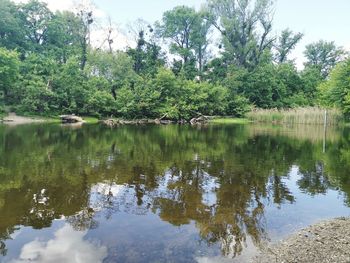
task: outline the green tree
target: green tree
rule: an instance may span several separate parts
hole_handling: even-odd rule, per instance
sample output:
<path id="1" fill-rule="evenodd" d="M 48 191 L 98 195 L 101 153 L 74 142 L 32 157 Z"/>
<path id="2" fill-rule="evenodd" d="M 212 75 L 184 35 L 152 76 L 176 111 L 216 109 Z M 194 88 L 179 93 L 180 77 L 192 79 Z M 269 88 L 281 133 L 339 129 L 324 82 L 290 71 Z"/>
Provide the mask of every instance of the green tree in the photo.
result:
<path id="1" fill-rule="evenodd" d="M 207 7 L 208 11 L 207 18 L 221 34 L 224 50 L 224 54 L 230 62 L 238 66 L 252 69 L 256 67 L 260 62 L 265 53 L 271 50 L 275 38 L 270 36 L 272 29 L 272 1 L 268 0 L 258 0 L 253 2 L 252 0 L 209 0 Z"/>
<path id="2" fill-rule="evenodd" d="M 52 58 L 48 57 L 43 54 L 32 53 L 28 55 L 26 59 L 21 63 L 20 72 L 20 80 L 15 90 L 11 96 L 11 102 L 17 105 L 18 110 L 23 113 L 46 114 L 55 111 L 54 103 L 55 101 L 56 95 L 53 91 L 53 80 L 58 71 L 57 66 Z"/>
<path id="3" fill-rule="evenodd" d="M 145 38 L 145 29 L 141 29 L 138 33 L 137 45 L 136 48 L 129 48 L 126 53 L 133 59 L 134 65 L 133 67 L 136 73 L 143 75 L 148 75 L 153 76 L 157 73 L 157 69 L 165 65 L 165 56 L 161 50 L 161 47 L 156 44 L 154 40 L 147 41 Z M 150 26 L 148 29 L 150 33 L 154 31 Z"/>
<path id="4" fill-rule="evenodd" d="M 285 87 L 285 90 L 281 89 L 279 92 L 285 91 L 281 95 L 282 107 L 296 107 L 300 106 L 313 105 L 315 97 L 313 96 L 308 96 L 305 94 L 305 90 L 303 81 L 295 65 L 291 63 L 284 63 L 276 65 L 276 77 L 280 83 L 281 87 Z M 308 95 L 312 95 L 309 92 Z"/>
<path id="5" fill-rule="evenodd" d="M 221 83 L 226 77 L 228 68 L 228 64 L 225 58 L 223 57 L 218 57 L 213 59 L 206 64 L 204 68 L 204 73 L 203 75 L 204 79 L 210 82 L 215 83 Z"/>
<path id="6" fill-rule="evenodd" d="M 317 89 L 320 84 L 324 81 L 324 79 L 321 73 L 317 68 L 313 67 L 305 67 L 301 74 L 300 74 L 302 82 L 303 92 L 310 103 L 310 105 L 314 105 L 317 101 L 316 102 L 317 96 Z"/>
<path id="7" fill-rule="evenodd" d="M 190 59 L 193 54 L 191 49 L 193 48 L 192 35 L 199 27 L 200 19 L 195 10 L 195 9 L 184 6 L 178 6 L 171 10 L 167 11 L 163 14 L 162 23 L 157 23 L 156 26 L 157 34 L 161 37 L 165 39 L 169 39 L 171 41 L 170 50 L 173 53 L 179 55 L 182 59 L 185 64 Z"/>
<path id="8" fill-rule="evenodd" d="M 48 55 L 52 56 L 56 59 L 58 63 L 66 63 L 69 57 L 79 55 L 81 51 L 79 32 L 83 30 L 81 21 L 78 16 L 73 13 L 68 11 L 62 12 L 56 12 L 52 19 L 48 25 L 47 32 L 46 47 Z"/>
<path id="9" fill-rule="evenodd" d="M 54 105 L 57 110 L 62 113 L 77 114 L 85 114 L 87 111 L 88 101 L 91 96 L 96 88 L 89 85 L 87 85 L 87 77 L 84 71 L 80 71 L 79 62 L 77 58 L 69 58 L 67 63 L 62 65 L 59 71 L 54 76 L 52 83 L 52 89 L 57 96 L 57 100 Z"/>
<path id="10" fill-rule="evenodd" d="M 165 39 L 170 41 L 170 52 L 181 57 L 183 66 L 186 71 L 197 67 L 201 71 L 207 54 L 207 49 L 208 43 L 207 36 L 209 32 L 210 24 L 206 21 L 204 19 L 203 15 L 192 8 L 184 6 L 178 6 L 173 9 L 165 12 L 161 23 L 156 23 L 156 27 L 157 35 Z M 196 61 L 193 65 L 193 58 Z"/>
<path id="11" fill-rule="evenodd" d="M 0 89 L 3 93 L 4 98 L 5 102 L 7 101 L 9 93 L 13 88 L 15 86 L 18 79 L 20 62 L 18 57 L 18 53 L 14 51 L 10 51 L 4 48 L 0 48 Z"/>
<path id="12" fill-rule="evenodd" d="M 94 22 L 93 13 L 90 9 L 90 8 L 86 6 L 82 6 L 78 12 L 78 16 L 80 21 L 80 25 L 76 31 L 75 31 L 80 43 L 81 51 L 80 67 L 83 71 L 87 62 L 88 50 L 90 44 L 91 38 L 90 29 L 91 31 L 91 26 Z"/>
<path id="13" fill-rule="evenodd" d="M 280 80 L 277 75 L 277 71 L 276 67 L 272 64 L 267 64 L 263 65 L 260 65 L 252 71 L 248 71 L 247 69 L 241 68 L 235 67 L 237 66 L 230 67 L 228 75 L 225 84 L 230 89 L 233 94 L 242 95 L 247 98 L 248 98 L 250 102 L 257 107 L 266 108 L 283 107 L 283 99 L 286 92 L 286 87 Z"/>
<path id="14" fill-rule="evenodd" d="M 320 100 L 323 105 L 333 107 L 335 106 L 340 108 L 348 119 L 350 116 L 350 59 L 347 60 L 337 65 L 331 73 L 330 77 L 327 81 L 320 85 L 319 89 L 320 91 Z"/>
<path id="15" fill-rule="evenodd" d="M 116 107 L 118 115 L 127 118 L 134 118 L 155 117 L 159 117 L 160 92 L 156 90 L 152 87 L 151 83 L 144 82 L 140 80 L 133 84 L 133 86 L 125 86 L 118 90 L 118 95 L 116 99 Z"/>
<path id="16" fill-rule="evenodd" d="M 24 28 L 25 36 L 29 41 L 29 49 L 33 51 L 38 51 L 42 50 L 41 47 L 45 42 L 47 37 L 47 32 L 48 26 L 53 16 L 52 12 L 48 8 L 46 3 L 40 2 L 36 0 L 32 0 L 25 4 L 22 4 L 19 8 L 20 14 Z"/>
<path id="17" fill-rule="evenodd" d="M 133 69 L 133 63 L 132 58 L 123 52 L 114 52 L 112 53 L 101 50 L 92 50 L 89 54 L 89 58 L 88 63 L 86 69 L 88 76 L 96 76 L 105 78 L 108 81 L 109 85 L 108 89 L 106 91 L 110 92 L 115 99 L 116 99 L 118 90 L 123 87 L 136 82 L 139 77 Z"/>
<path id="18" fill-rule="evenodd" d="M 293 33 L 290 29 L 286 29 L 282 31 L 280 36 L 278 37 L 277 42 L 275 45 L 276 54 L 275 55 L 275 59 L 277 63 L 283 63 L 287 62 L 288 58 L 288 56 L 295 47 L 301 40 L 304 34 L 300 33 Z"/>
<path id="19" fill-rule="evenodd" d="M 22 53 L 26 47 L 25 43 L 25 37 L 24 32 L 23 21 L 20 16 L 20 12 L 18 11 L 18 7 L 12 2 L 8 0 L 2 0 L 0 3 L 0 46 L 9 49 L 16 49 Z"/>
<path id="20" fill-rule="evenodd" d="M 333 68 L 338 63 L 344 59 L 346 52 L 340 47 L 336 46 L 334 42 L 329 42 L 321 40 L 320 41 L 307 45 L 304 54 L 307 60 L 304 67 L 312 67 L 316 69 L 320 72 L 324 79 L 326 79 Z"/>

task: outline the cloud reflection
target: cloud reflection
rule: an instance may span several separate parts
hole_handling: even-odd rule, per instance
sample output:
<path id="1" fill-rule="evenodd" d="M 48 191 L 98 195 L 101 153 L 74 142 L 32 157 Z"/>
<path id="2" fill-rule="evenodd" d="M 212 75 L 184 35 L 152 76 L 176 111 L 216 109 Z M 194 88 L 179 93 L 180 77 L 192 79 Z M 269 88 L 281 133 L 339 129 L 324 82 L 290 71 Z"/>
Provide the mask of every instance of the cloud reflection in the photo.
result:
<path id="1" fill-rule="evenodd" d="M 75 231 L 68 223 L 55 233 L 55 237 L 53 239 L 43 242 L 37 239 L 24 245 L 18 258 L 10 262 L 13 263 L 34 262 L 39 263 L 59 263 L 63 262 L 68 263 L 95 263 L 102 262 L 107 255 L 107 248 L 104 246 L 99 246 L 87 240 L 83 239 L 86 234 L 86 231 L 80 232 Z"/>

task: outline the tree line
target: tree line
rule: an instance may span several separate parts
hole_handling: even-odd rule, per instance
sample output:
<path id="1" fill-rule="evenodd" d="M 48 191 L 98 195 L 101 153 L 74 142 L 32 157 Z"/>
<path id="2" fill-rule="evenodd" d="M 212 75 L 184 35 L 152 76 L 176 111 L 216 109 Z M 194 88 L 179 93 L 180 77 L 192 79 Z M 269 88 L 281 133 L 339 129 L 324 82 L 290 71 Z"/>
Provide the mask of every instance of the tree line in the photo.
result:
<path id="1" fill-rule="evenodd" d="M 161 20 L 152 25 L 140 20 L 133 30 L 136 36 L 136 45 L 123 51 L 113 50 L 113 30 L 111 26 L 107 28 L 103 43 L 107 43 L 107 49 L 92 44 L 93 27 L 96 23 L 93 9 L 81 5 L 75 12 L 67 11 L 52 13 L 44 2 L 32 0 L 24 4 L 17 4 L 8 0 L 0 0 L 0 84 L 2 112 L 6 106 L 20 113 L 47 115 L 67 113 L 105 117 L 109 116 L 127 118 L 152 118 L 187 119 L 200 115 L 225 115 L 242 116 L 253 107 L 264 108 L 285 108 L 320 105 L 330 107 L 339 106 L 345 114 L 350 113 L 350 85 L 349 80 L 350 64 L 347 52 L 333 42 L 321 41 L 307 45 L 304 52 L 306 60 L 303 71 L 299 71 L 290 55 L 304 34 L 286 29 L 275 36 L 272 25 L 274 2 L 267 0 L 208 0 L 200 10 L 185 6 L 178 6 L 164 13 Z M 220 36 L 216 42 L 212 41 L 212 35 Z"/>

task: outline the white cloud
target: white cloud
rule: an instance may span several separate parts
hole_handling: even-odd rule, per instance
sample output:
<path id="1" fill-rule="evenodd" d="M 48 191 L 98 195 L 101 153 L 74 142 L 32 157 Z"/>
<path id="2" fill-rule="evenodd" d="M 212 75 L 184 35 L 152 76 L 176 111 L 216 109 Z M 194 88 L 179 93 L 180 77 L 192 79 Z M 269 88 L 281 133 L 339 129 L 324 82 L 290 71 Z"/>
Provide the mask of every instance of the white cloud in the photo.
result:
<path id="1" fill-rule="evenodd" d="M 54 0 L 44 0 L 43 2 L 47 3 L 49 8 L 53 11 L 57 11 L 70 10 L 73 8 L 74 4 L 73 0 L 58 0 L 60 1 Z M 14 2 L 19 3 L 26 3 L 30 0 L 14 0 Z"/>
<path id="2" fill-rule="evenodd" d="M 102 10 L 97 7 L 89 0 L 58 0 L 60 1 L 54 0 L 40 0 L 43 2 L 47 3 L 47 5 L 51 11 L 55 12 L 56 11 L 62 11 L 66 10 L 71 11 L 75 11 L 79 6 L 83 6 L 87 7 L 93 11 L 96 18 L 103 18 L 107 17 L 107 14 Z M 30 1 L 28 0 L 14 0 L 14 2 L 19 3 L 26 3 Z"/>
<path id="3" fill-rule="evenodd" d="M 83 232 L 74 231 L 68 223 L 56 232 L 54 238 L 46 242 L 39 241 L 37 239 L 24 245 L 18 258 L 9 263 L 25 263 L 29 262 L 40 263 L 59 263 L 63 262 L 68 263 L 95 263 L 102 262 L 107 255 L 107 248 L 104 246 L 97 246 L 88 240 L 84 240 L 84 237 L 87 231 Z"/>
<path id="4" fill-rule="evenodd" d="M 71 10 L 73 8 L 74 4 L 72 0 L 61 0 L 57 1 L 53 0 L 47 0 L 48 6 L 51 10 L 55 11 L 60 10 L 58 11 L 67 10 Z"/>
<path id="5" fill-rule="evenodd" d="M 350 43 L 346 44 L 348 45 L 344 45 L 346 46 L 344 47 L 346 51 L 350 52 Z"/>

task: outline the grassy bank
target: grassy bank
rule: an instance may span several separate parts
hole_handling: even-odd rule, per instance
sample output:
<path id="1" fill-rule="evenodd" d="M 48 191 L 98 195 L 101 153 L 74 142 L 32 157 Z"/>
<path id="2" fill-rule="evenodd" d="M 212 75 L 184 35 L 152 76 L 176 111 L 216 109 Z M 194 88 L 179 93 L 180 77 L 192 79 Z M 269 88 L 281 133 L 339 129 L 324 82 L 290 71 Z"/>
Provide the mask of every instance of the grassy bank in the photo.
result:
<path id="1" fill-rule="evenodd" d="M 272 109 L 256 109 L 247 114 L 247 119 L 254 122 L 269 123 L 294 124 L 324 124 L 325 118 L 325 110 L 317 107 L 309 107 L 305 108 L 285 109 L 284 110 Z M 327 109 L 327 125 L 337 125 L 343 122 L 343 118 L 341 112 L 336 109 Z"/>
<path id="2" fill-rule="evenodd" d="M 231 118 L 227 117 L 229 118 L 217 118 L 210 120 L 210 123 L 219 124 L 245 124 L 251 122 L 251 121 L 245 118 Z"/>

